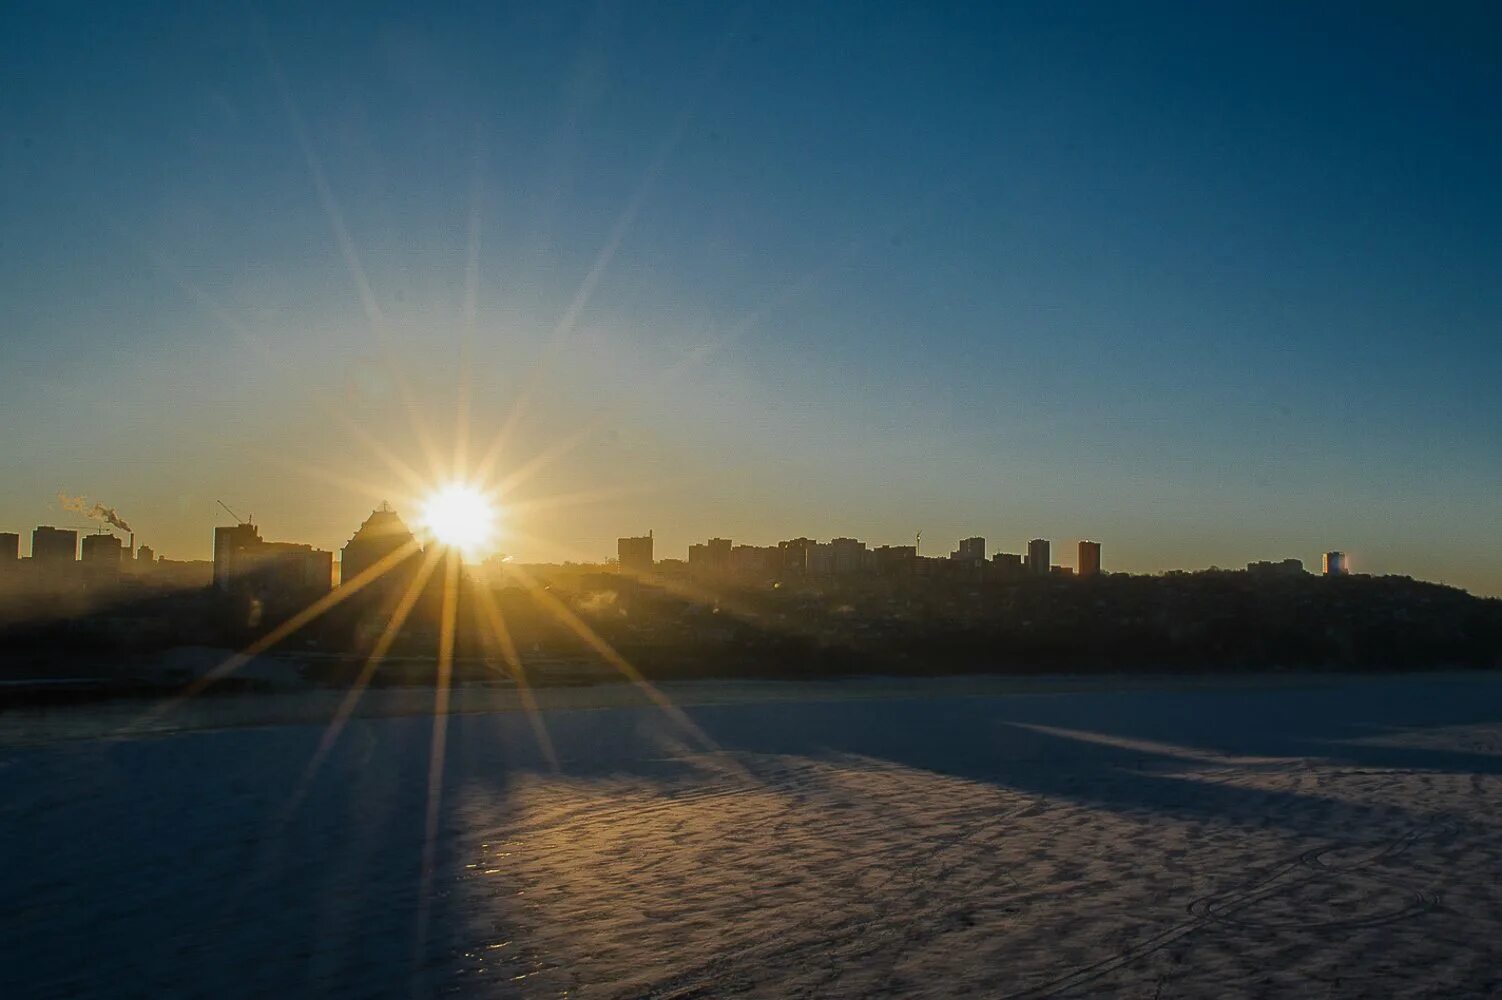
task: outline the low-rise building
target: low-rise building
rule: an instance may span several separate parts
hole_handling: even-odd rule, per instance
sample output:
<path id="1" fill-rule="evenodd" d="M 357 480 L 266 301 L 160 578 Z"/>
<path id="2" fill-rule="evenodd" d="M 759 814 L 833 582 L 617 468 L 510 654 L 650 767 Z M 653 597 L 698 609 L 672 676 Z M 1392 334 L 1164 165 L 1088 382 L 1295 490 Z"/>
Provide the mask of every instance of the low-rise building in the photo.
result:
<path id="1" fill-rule="evenodd" d="M 1293 576 L 1302 575 L 1305 571 L 1301 560 L 1294 558 L 1289 558 L 1278 561 L 1256 561 L 1248 563 L 1246 571 L 1250 574 L 1261 576 Z"/>

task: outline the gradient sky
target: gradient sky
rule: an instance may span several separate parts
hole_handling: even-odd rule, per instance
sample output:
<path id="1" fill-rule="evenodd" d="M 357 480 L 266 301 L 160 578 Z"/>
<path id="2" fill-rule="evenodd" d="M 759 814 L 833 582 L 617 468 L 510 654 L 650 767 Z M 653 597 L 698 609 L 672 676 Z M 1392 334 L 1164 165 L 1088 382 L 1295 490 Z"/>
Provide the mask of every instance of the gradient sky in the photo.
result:
<path id="1" fill-rule="evenodd" d="M 1072 563 L 1075 538 L 1100 538 L 1107 569 L 1202 567 L 1347 549 L 1357 570 L 1400 572 L 1502 594 L 1502 22 L 1493 5 L 1285 4 L 962 4 L 562 4 L 4 5 L 0 28 L 0 531 L 79 520 L 56 507 L 59 489 L 112 503 L 162 555 L 207 558 L 221 499 L 256 516 L 266 537 L 340 547 L 376 501 L 411 491 L 334 413 L 342 412 L 431 479 L 413 406 L 445 450 L 453 444 L 457 385 L 470 372 L 474 438 L 491 437 L 529 384 L 538 388 L 497 466 L 503 477 L 561 441 L 577 443 L 515 488 L 517 500 L 578 499 L 517 514 L 508 549 L 521 559 L 604 558 L 618 535 L 655 529 L 661 557 L 713 533 L 755 543 L 843 534 L 941 552 L 972 532 L 1011 552 L 1042 534 Z"/>

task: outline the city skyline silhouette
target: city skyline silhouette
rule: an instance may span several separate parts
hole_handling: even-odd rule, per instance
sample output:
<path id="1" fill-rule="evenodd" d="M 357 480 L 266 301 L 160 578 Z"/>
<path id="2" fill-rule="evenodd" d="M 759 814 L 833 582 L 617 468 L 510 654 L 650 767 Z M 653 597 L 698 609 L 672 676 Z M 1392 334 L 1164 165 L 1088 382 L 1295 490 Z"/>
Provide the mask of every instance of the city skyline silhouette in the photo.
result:
<path id="1" fill-rule="evenodd" d="M 624 525 L 652 525 L 673 549 L 718 533 L 773 540 L 787 527 L 817 537 L 1110 537 L 1114 566 L 1137 573 L 1347 549 L 1372 573 L 1404 573 L 1500 594 L 1495 462 L 1502 424 L 1490 387 L 1498 371 L 1496 271 L 1495 98 L 1474 12 L 1407 24 L 1314 11 L 1296 24 L 1213 11 L 1095 4 L 1075 24 L 1040 10 L 805 12 L 788 6 L 683 12 L 666 22 L 562 4 L 531 20 L 503 7 L 472 22 L 449 13 L 365 19 L 336 4 L 310 11 L 272 4 L 252 11 L 180 10 L 153 29 L 119 11 L 92 17 L 87 50 L 68 47 L 72 24 L 36 10 L 7 15 L 13 145 L 0 163 L 8 190 L 0 307 L 11 352 L 0 379 L 9 407 L 0 524 L 53 524 L 59 490 L 108 497 L 161 551 L 205 559 L 220 498 L 327 549 L 380 498 L 421 495 L 458 478 L 454 457 L 503 439 L 484 479 L 530 470 L 499 501 L 517 511 L 509 551 L 535 562 L 608 551 Z M 1423 79 L 1389 71 L 1410 63 L 1435 68 Z"/>
<path id="2" fill-rule="evenodd" d="M 1502 4 L 1471 0 L 1418 4 L 592 0 L 18 3 L 0 3 L 0 891 L 0 992 L 14 997 L 819 998 L 842 1000 L 1498 996 L 1502 898 Z"/>

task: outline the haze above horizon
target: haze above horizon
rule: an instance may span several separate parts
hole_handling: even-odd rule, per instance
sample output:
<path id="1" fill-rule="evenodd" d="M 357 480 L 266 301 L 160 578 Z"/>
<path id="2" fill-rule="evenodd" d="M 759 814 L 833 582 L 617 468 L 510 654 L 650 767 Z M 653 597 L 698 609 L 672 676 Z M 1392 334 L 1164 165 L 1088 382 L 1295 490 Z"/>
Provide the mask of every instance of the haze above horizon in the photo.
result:
<path id="1" fill-rule="evenodd" d="M 499 438 L 490 472 L 518 560 L 547 561 L 607 556 L 618 536 L 654 532 L 665 553 L 715 534 L 762 544 L 800 535 L 907 544 L 918 529 L 937 551 L 972 533 L 1012 551 L 1032 537 L 1104 539 L 1111 570 L 1144 571 L 1350 551 L 1360 571 L 1402 573 L 1501 595 L 1502 187 L 1502 16 L 1486 4 L 1431 5 L 1408 14 L 1274 4 L 1232 13 L 1176 3 L 930 11 L 906 4 L 633 5 L 603 2 L 407 10 L 399 5 L 65 8 L 16 4 L 0 12 L 0 328 L 3 332 L 0 531 L 68 521 L 59 492 L 104 498 L 162 555 L 206 558 L 222 500 L 253 513 L 268 535 L 338 549 L 374 506 L 464 478 Z"/>

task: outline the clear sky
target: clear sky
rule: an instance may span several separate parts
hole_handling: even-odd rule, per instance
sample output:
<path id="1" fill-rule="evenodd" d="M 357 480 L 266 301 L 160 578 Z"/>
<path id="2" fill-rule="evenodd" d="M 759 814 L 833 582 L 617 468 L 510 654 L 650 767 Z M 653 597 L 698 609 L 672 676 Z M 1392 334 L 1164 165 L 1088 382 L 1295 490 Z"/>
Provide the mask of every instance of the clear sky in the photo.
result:
<path id="1" fill-rule="evenodd" d="M 0 23 L 0 531 L 78 522 L 55 499 L 60 489 L 113 504 L 162 555 L 207 557 L 221 500 L 255 515 L 266 537 L 340 547 L 376 501 L 413 491 L 361 438 L 367 433 L 432 480 L 423 437 L 450 454 L 464 372 L 473 386 L 470 425 L 478 452 L 528 394 L 492 478 L 523 471 L 508 549 L 524 560 L 609 556 L 616 536 L 656 529 L 660 557 L 713 533 L 751 542 L 841 534 L 944 552 L 969 533 L 1011 552 L 1043 534 L 1071 559 L 1074 538 L 1099 538 L 1107 569 L 1156 570 L 1349 550 L 1357 570 L 1409 573 L 1502 594 L 1502 19 L 1495 4 L 1162 4 L 681 3 L 540 4 L 5 4 Z"/>

